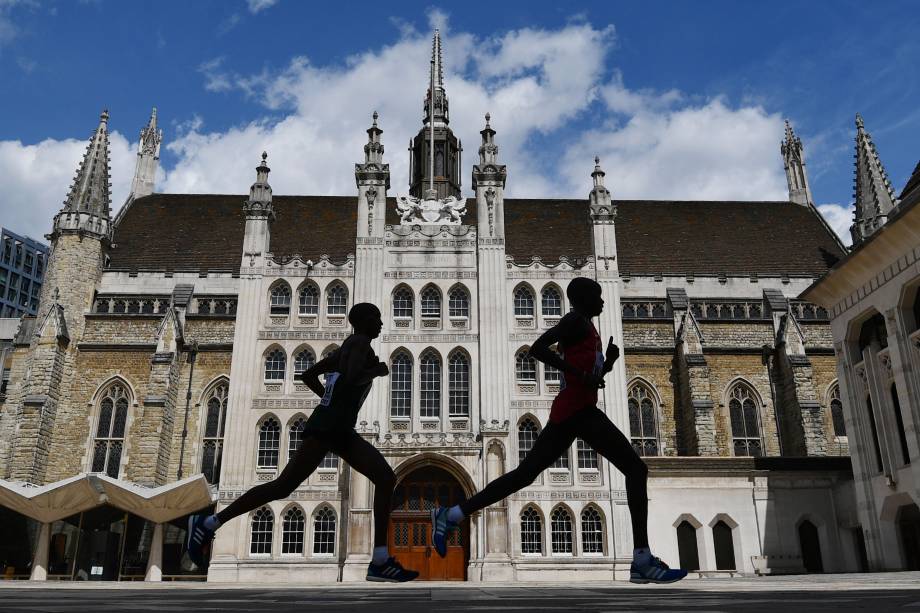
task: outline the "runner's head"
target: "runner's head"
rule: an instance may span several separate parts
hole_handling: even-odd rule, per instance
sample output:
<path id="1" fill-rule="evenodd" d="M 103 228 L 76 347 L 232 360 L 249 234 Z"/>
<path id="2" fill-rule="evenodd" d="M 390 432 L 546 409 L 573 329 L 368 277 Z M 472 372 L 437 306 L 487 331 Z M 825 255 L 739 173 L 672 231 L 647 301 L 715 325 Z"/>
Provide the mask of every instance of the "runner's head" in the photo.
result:
<path id="1" fill-rule="evenodd" d="M 593 317 L 599 315 L 603 309 L 604 302 L 601 296 L 601 286 L 595 281 L 588 278 L 579 277 L 572 280 L 568 285 L 566 290 L 566 294 L 575 310 L 580 312 L 589 317 Z"/>
<path id="2" fill-rule="evenodd" d="M 355 331 L 366 335 L 372 338 L 377 338 L 383 327 L 380 310 L 374 305 L 370 303 L 358 303 L 351 308 L 348 314 L 348 319 Z"/>

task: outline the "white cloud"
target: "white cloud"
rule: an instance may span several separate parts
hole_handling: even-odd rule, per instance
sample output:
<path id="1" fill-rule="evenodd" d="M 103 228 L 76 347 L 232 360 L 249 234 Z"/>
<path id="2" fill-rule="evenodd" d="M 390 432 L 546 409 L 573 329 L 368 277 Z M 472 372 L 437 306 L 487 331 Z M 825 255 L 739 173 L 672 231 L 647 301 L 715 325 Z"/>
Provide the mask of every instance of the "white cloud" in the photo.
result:
<path id="1" fill-rule="evenodd" d="M 67 195 L 75 173 L 84 155 L 89 140 L 72 138 L 61 140 L 47 139 L 36 144 L 24 144 L 19 141 L 0 141 L 0 167 L 3 176 L 0 181 L 4 194 L 0 224 L 18 233 L 23 233 L 43 242 L 43 236 L 50 231 L 54 215 L 60 210 Z M 128 194 L 134 170 L 135 156 L 132 144 L 117 131 L 110 134 L 110 146 L 113 213 L 120 208 Z"/>
<path id="2" fill-rule="evenodd" d="M 205 76 L 205 84 L 204 86 L 207 91 L 219 92 L 232 90 L 233 86 L 228 75 L 221 71 L 221 66 L 225 58 L 221 56 L 201 63 L 196 70 Z"/>
<path id="3" fill-rule="evenodd" d="M 261 11 L 269 8 L 276 4 L 277 4 L 278 0 L 247 0 L 248 8 L 251 13 L 255 14 Z"/>
<path id="4" fill-rule="evenodd" d="M 837 204 L 822 204 L 817 207 L 820 212 L 830 226 L 847 246 L 851 245 L 852 239 L 849 229 L 853 221 L 853 213 L 855 209 L 853 205 L 845 206 Z"/>

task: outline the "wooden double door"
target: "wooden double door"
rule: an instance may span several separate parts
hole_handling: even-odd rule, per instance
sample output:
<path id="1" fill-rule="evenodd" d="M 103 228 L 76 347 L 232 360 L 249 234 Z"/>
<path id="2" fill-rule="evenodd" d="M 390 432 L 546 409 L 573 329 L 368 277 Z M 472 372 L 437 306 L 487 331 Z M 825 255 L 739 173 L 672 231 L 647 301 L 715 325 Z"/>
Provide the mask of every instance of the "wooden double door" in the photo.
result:
<path id="1" fill-rule="evenodd" d="M 410 474 L 399 484 L 394 492 L 393 509 L 390 521 L 388 544 L 391 552 L 405 568 L 419 571 L 418 580 L 445 581 L 465 581 L 469 556 L 469 519 L 465 520 L 457 530 L 449 535 L 446 558 L 442 558 L 438 555 L 431 540 L 431 528 L 430 511 L 437 506 L 447 507 L 464 500 L 464 494 L 458 482 L 448 472 L 436 467 L 423 467 Z"/>

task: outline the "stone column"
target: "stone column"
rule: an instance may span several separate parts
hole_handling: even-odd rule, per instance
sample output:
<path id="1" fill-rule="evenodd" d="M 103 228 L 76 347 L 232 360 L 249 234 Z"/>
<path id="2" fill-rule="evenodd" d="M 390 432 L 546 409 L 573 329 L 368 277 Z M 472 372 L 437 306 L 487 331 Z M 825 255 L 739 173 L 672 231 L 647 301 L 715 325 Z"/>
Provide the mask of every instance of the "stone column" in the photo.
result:
<path id="1" fill-rule="evenodd" d="M 163 540 L 163 524 L 158 522 L 154 525 L 154 529 L 145 577 L 145 581 L 150 582 L 158 582 L 162 581 L 162 562 Z"/>
<path id="2" fill-rule="evenodd" d="M 38 539 L 33 558 L 32 570 L 30 576 L 30 580 L 37 581 L 43 581 L 47 579 L 50 541 L 50 534 L 51 522 L 42 522 L 39 533 Z"/>

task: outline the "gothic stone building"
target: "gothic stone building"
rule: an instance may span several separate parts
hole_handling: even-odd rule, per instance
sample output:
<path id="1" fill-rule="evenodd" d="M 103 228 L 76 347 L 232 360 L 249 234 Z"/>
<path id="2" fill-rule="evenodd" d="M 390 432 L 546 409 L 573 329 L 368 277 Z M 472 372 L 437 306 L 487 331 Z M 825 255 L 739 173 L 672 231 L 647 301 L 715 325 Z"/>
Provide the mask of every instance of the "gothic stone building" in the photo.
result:
<path id="1" fill-rule="evenodd" d="M 12 352 L 11 379 L 0 415 L 0 497 L 6 530 L 1 547 L 7 576 L 67 579 L 172 578 L 202 574 L 180 556 L 185 514 L 210 505 L 222 507 L 253 485 L 273 479 L 293 454 L 301 427 L 318 400 L 295 376 L 347 338 L 347 308 L 362 300 L 381 305 L 386 329 L 373 346 L 392 374 L 376 382 L 359 418 L 358 430 L 381 450 L 399 476 L 389 537 L 392 551 L 426 578 L 469 581 L 625 579 L 632 546 L 623 478 L 582 441 L 522 491 L 467 520 L 444 560 L 430 554 L 426 510 L 461 499 L 516 465 L 546 422 L 561 376 L 530 358 L 528 346 L 570 309 L 564 289 L 575 276 L 597 279 L 607 305 L 596 326 L 625 350 L 600 397 L 602 409 L 627 433 L 650 467 L 650 545 L 666 561 L 711 574 L 858 570 L 863 551 L 827 311 L 797 297 L 846 253 L 811 203 L 801 143 L 788 125 L 782 151 L 789 182 L 789 201 L 748 202 L 618 200 L 607 188 L 597 160 L 584 199 L 514 199 L 503 196 L 514 169 L 500 165 L 495 133 L 487 116 L 469 198 L 461 196 L 461 145 L 451 131 L 437 35 L 423 127 L 412 143 L 408 197 L 394 198 L 376 115 L 351 195 L 272 196 L 264 153 L 248 196 L 152 193 L 161 137 L 154 115 L 141 135 L 132 194 L 114 219 L 109 208 L 107 113 L 95 130 L 64 206 L 53 220 L 52 253 L 37 316 L 23 318 Z M 231 522 L 218 533 L 207 577 L 209 581 L 361 581 L 371 549 L 371 483 L 330 455 L 314 475 L 290 496 Z"/>

